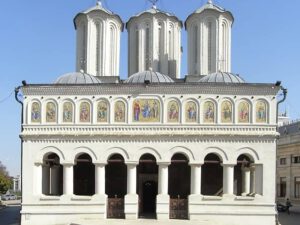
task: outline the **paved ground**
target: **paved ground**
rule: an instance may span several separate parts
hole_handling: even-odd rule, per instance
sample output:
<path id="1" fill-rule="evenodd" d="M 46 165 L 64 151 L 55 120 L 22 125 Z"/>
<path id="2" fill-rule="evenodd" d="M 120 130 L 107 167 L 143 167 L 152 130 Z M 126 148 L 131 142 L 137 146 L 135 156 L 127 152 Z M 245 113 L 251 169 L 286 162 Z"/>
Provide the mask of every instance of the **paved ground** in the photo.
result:
<path id="1" fill-rule="evenodd" d="M 279 213 L 279 221 L 281 225 L 299 225 L 300 223 L 300 206 L 293 206 L 290 210 L 290 215 L 284 212 Z"/>
<path id="2" fill-rule="evenodd" d="M 8 205 L 7 207 L 0 209 L 0 225 L 19 225 L 20 217 L 20 206 L 12 205 Z"/>
<path id="3" fill-rule="evenodd" d="M 192 221 L 169 220 L 169 221 L 146 220 L 129 221 L 119 220 L 105 220 L 95 223 L 87 223 L 90 225 L 107 225 L 111 224 L 130 225 L 135 225 L 139 224 L 148 225 L 156 225 L 154 224 L 161 225 L 180 225 L 184 224 L 186 225 L 193 224 Z M 20 216 L 19 211 L 20 213 L 20 207 L 17 202 L 6 202 L 7 207 L 3 208 L 2 209 L 0 205 L 0 225 L 19 225 Z M 290 211 L 291 211 L 290 216 L 286 213 L 279 213 L 279 221 L 281 225 L 300 225 L 300 205 L 292 207 Z M 87 224 L 86 222 L 82 223 L 78 222 L 71 225 L 78 225 Z M 196 225 L 209 225 L 204 222 L 200 222 Z M 218 224 L 213 224 L 216 225 Z"/>

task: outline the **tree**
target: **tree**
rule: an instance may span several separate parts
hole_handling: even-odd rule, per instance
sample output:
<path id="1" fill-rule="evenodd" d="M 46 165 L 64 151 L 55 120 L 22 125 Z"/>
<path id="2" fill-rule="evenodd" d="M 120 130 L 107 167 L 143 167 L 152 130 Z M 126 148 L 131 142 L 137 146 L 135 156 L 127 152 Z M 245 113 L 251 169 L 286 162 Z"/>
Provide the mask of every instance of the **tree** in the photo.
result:
<path id="1" fill-rule="evenodd" d="M 0 193 L 4 193 L 3 194 L 9 189 L 12 187 L 12 181 L 7 170 L 6 169 L 6 168 L 2 163 L 0 160 Z"/>

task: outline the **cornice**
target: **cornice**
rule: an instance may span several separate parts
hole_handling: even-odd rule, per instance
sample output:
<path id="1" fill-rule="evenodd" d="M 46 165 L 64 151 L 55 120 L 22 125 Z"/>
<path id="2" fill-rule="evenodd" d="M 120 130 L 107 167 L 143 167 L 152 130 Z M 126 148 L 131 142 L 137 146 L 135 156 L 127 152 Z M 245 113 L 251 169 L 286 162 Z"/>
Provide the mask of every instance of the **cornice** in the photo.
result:
<path id="1" fill-rule="evenodd" d="M 88 85 L 30 85 L 22 87 L 22 91 L 25 96 L 32 95 L 32 96 L 55 95 L 53 96 L 62 95 L 83 95 L 87 96 L 102 95 L 133 95 L 135 96 L 141 94 L 172 95 L 181 94 L 208 94 L 231 95 L 269 95 L 274 96 L 278 93 L 279 89 L 278 87 L 270 84 L 223 84 L 189 83 L 162 83 L 160 84 L 152 84 L 148 85 L 140 84 L 110 84 Z"/>
<path id="2" fill-rule="evenodd" d="M 268 140 L 275 141 L 278 136 L 275 126 L 253 127 L 247 127 L 233 126 L 229 127 L 223 126 L 163 126 L 108 126 L 104 127 L 94 126 L 55 126 L 51 127 L 47 126 L 25 126 L 20 136 L 22 140 L 30 140 L 37 141 L 41 140 L 68 141 L 99 141 L 103 142 L 110 141 L 117 141 L 119 140 L 132 142 L 141 141 L 152 142 L 169 141 L 195 141 L 208 142 L 225 140 L 227 142 L 233 141 L 234 142 L 238 142 L 241 140 Z"/>

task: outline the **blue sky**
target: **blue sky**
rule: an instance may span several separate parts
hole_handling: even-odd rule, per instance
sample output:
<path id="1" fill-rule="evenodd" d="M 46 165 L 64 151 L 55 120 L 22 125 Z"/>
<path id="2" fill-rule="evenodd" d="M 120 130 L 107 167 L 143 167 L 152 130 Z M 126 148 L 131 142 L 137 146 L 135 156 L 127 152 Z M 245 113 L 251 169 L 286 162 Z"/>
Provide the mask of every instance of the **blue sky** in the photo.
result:
<path id="1" fill-rule="evenodd" d="M 0 5 L 1 10 L 0 17 L 0 63 L 1 67 L 0 78 L 0 106 L 1 111 L 0 124 L 1 129 L 0 142 L 0 159 L 8 168 L 11 175 L 16 175 L 20 173 L 20 141 L 18 136 L 20 129 L 20 106 L 15 101 L 13 95 L 4 101 L 1 100 L 5 98 L 24 80 L 30 83 L 51 83 L 61 74 L 75 70 L 75 32 L 72 20 L 77 13 L 94 5 L 96 0 L 55 0 L 47 1 L 33 0 L 23 1 L 1 0 Z M 232 72 L 238 73 L 249 82 L 262 83 L 271 83 L 281 80 L 283 85 L 289 89 L 287 101 L 283 105 L 282 110 L 287 108 L 292 119 L 300 118 L 299 90 L 300 78 L 300 23 L 299 16 L 300 0 L 285 1 L 279 0 L 215 0 L 214 2 L 232 12 L 235 18 L 232 34 Z M 105 7 L 120 15 L 125 23 L 131 16 L 150 7 L 146 0 L 104 0 Z M 174 13 L 184 22 L 187 16 L 206 2 L 206 0 L 160 0 L 157 8 Z M 121 58 L 120 73 L 122 78 L 127 77 L 127 33 L 125 29 L 121 38 Z M 184 51 L 182 62 L 182 75 L 186 75 L 187 67 L 187 55 L 186 32 L 182 30 L 182 43 Z"/>

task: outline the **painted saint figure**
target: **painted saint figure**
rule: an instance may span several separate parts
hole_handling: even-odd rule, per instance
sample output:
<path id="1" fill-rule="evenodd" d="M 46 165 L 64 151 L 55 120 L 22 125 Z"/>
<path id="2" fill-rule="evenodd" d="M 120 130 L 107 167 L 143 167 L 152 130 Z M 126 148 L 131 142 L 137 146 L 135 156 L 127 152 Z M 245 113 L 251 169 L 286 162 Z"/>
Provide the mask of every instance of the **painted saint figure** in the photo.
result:
<path id="1" fill-rule="evenodd" d="M 187 103 L 185 109 L 186 107 L 186 122 L 196 122 L 197 116 L 197 108 L 195 102 L 190 101 L 190 102 Z"/>
<path id="2" fill-rule="evenodd" d="M 32 105 L 31 114 L 31 122 L 36 123 L 41 122 L 41 113 L 40 104 L 36 102 L 35 101 Z"/>
<path id="3" fill-rule="evenodd" d="M 115 122 L 125 122 L 125 104 L 121 101 L 117 101 L 115 104 Z"/>
<path id="4" fill-rule="evenodd" d="M 245 101 L 244 101 L 240 103 L 238 109 L 238 122 L 241 123 L 249 123 L 249 104 Z"/>
<path id="5" fill-rule="evenodd" d="M 97 112 L 97 122 L 107 122 L 108 118 L 108 106 L 107 102 L 103 101 L 101 101 L 98 103 Z"/>
<path id="6" fill-rule="evenodd" d="M 265 123 L 267 119 L 266 118 L 266 103 L 262 101 L 259 101 L 256 105 L 256 122 L 259 123 Z"/>
<path id="7" fill-rule="evenodd" d="M 221 110 L 222 108 L 221 122 L 224 123 L 228 123 L 232 122 L 232 106 L 231 102 L 227 101 L 225 101 L 222 103 Z"/>
<path id="8" fill-rule="evenodd" d="M 63 109 L 63 122 L 72 122 L 73 118 L 73 108 L 72 103 L 68 102 L 66 102 L 65 104 L 64 102 Z"/>
<path id="9" fill-rule="evenodd" d="M 175 101 L 170 101 L 168 105 L 168 122 L 179 122 L 179 107 L 177 102 Z"/>
<path id="10" fill-rule="evenodd" d="M 134 104 L 134 119 L 135 121 L 139 121 L 140 110 L 141 112 L 139 101 L 136 101 Z"/>
<path id="11" fill-rule="evenodd" d="M 204 104 L 204 122 L 207 123 L 214 123 L 215 121 L 215 108 L 213 103 L 209 101 Z"/>
<path id="12" fill-rule="evenodd" d="M 46 109 L 46 122 L 56 122 L 56 107 L 54 103 L 50 102 L 48 104 L 47 102 Z"/>
<path id="13" fill-rule="evenodd" d="M 90 122 L 90 107 L 89 103 L 85 102 L 82 102 L 80 106 L 80 122 Z"/>

